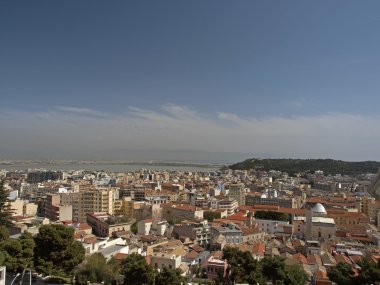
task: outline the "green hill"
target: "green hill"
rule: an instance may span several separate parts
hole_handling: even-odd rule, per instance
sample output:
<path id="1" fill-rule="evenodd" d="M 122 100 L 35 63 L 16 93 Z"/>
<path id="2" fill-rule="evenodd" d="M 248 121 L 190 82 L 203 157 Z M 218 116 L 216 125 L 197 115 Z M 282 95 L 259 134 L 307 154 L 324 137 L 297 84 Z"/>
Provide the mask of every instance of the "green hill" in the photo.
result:
<path id="1" fill-rule="evenodd" d="M 303 172 L 313 172 L 317 170 L 322 170 L 325 175 L 329 174 L 333 175 L 337 174 L 348 175 L 353 175 L 369 173 L 377 173 L 380 166 L 380 162 L 373 161 L 353 162 L 329 159 L 261 159 L 251 158 L 234 164 L 229 166 L 230 169 L 237 170 L 247 170 L 251 169 L 268 171 L 271 170 L 276 170 L 289 173 L 291 175 Z"/>

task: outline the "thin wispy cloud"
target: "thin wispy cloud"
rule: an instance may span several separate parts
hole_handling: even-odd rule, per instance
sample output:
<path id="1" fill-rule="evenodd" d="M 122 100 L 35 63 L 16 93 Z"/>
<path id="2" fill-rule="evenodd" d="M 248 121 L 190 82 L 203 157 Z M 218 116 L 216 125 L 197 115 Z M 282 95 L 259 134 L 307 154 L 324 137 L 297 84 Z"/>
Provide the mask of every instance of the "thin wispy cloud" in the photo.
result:
<path id="1" fill-rule="evenodd" d="M 83 115 L 94 116 L 98 116 L 102 117 L 107 116 L 107 114 L 103 112 L 87 108 L 83 108 L 64 106 L 58 106 L 54 109 L 57 111 L 63 112 L 65 113 Z"/>
<path id="2" fill-rule="evenodd" d="M 231 113 L 217 112 L 204 114 L 190 108 L 173 104 L 167 104 L 156 110 L 129 108 L 124 113 L 114 114 L 84 108 L 60 107 L 44 112 L 23 112 L 11 110 L 0 112 L 0 151 L 31 149 L 58 149 L 66 151 L 91 149 L 95 150 L 132 148 L 145 149 L 171 149 L 175 150 L 188 149 L 207 151 L 265 153 L 277 157 L 329 157 L 352 160 L 371 159 L 380 159 L 370 155 L 377 152 L 380 136 L 378 124 L 380 116 L 363 116 L 340 113 L 331 113 L 313 116 L 275 117 L 260 118 L 239 116 Z"/>

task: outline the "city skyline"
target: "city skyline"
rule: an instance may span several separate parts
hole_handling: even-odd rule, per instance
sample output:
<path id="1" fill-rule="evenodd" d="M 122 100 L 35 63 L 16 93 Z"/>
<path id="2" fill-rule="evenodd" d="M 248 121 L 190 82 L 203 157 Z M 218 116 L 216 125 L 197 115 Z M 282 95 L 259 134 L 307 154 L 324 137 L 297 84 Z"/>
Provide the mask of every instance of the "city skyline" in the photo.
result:
<path id="1" fill-rule="evenodd" d="M 83 158 L 101 152 L 118 156 L 133 150 L 171 154 L 180 160 L 182 150 L 205 153 L 226 153 L 239 160 L 243 156 L 297 158 L 330 158 L 346 160 L 380 160 L 377 143 L 380 138 L 378 130 L 380 96 L 376 96 L 380 86 L 379 80 L 380 40 L 377 36 L 380 25 L 380 18 L 377 13 L 380 3 L 373 1 L 358 3 L 354 1 L 309 3 L 298 1 L 283 3 L 271 1 L 261 2 L 196 1 L 192 2 L 165 1 L 145 3 L 116 1 L 111 3 L 96 1 L 34 2 L 24 1 L 16 2 L 0 3 L 0 35 L 3 40 L 0 46 L 0 158 L 26 157 Z"/>

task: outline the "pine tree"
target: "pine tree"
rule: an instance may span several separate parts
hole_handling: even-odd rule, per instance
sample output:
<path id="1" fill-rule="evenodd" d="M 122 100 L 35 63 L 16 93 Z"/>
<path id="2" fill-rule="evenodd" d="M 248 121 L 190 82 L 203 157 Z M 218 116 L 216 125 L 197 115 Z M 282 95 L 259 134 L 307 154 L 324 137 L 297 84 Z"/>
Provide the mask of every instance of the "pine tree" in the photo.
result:
<path id="1" fill-rule="evenodd" d="M 11 225 L 11 217 L 12 215 L 9 203 L 8 202 L 8 194 L 6 190 L 5 192 L 4 185 L 4 180 L 0 180 L 0 226 L 7 226 Z"/>

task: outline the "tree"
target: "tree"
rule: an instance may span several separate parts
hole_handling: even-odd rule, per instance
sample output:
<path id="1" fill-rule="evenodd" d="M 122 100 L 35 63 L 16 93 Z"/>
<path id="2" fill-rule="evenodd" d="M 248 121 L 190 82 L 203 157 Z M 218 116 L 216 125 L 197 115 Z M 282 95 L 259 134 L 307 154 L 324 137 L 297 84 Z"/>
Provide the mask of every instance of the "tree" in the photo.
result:
<path id="1" fill-rule="evenodd" d="M 0 251 L 0 266 L 3 266 L 5 261 L 5 252 L 1 250 Z"/>
<path id="2" fill-rule="evenodd" d="M 223 250 L 223 259 L 226 259 L 229 265 L 229 271 L 228 280 L 225 281 L 225 283 L 247 283 L 251 284 L 262 283 L 262 277 L 259 271 L 258 261 L 254 260 L 251 253 L 247 251 L 244 252 L 236 248 L 230 247 L 225 247 Z"/>
<path id="3" fill-rule="evenodd" d="M 285 267 L 285 278 L 284 283 L 287 285 L 301 285 L 306 283 L 308 278 L 307 274 L 305 272 L 300 266 L 296 265 L 290 265 Z"/>
<path id="4" fill-rule="evenodd" d="M 357 284 L 374 284 L 380 280 L 380 272 L 379 263 L 376 264 L 376 263 L 372 261 L 367 258 L 365 258 L 357 264 L 361 267 L 360 268 L 359 276 L 356 277 L 354 283 Z"/>
<path id="5" fill-rule="evenodd" d="M 9 203 L 8 202 L 8 193 L 5 191 L 4 186 L 4 180 L 0 180 L 0 226 L 7 226 L 11 225 L 11 218 L 12 214 Z"/>
<path id="6" fill-rule="evenodd" d="M 0 226 L 0 266 L 3 266 L 5 262 L 6 254 L 5 250 L 4 249 L 5 245 L 9 238 L 9 233 L 6 227 L 2 226 Z"/>
<path id="7" fill-rule="evenodd" d="M 9 239 L 9 233 L 8 229 L 4 226 L 0 226 L 0 249 L 1 247 L 1 243 L 4 242 Z"/>
<path id="8" fill-rule="evenodd" d="M 271 279 L 272 283 L 272 284 L 276 285 L 276 282 L 279 281 L 283 282 L 286 278 L 285 266 L 284 259 L 279 257 L 264 257 L 260 262 L 260 263 L 262 270 L 263 275 L 268 279 Z"/>
<path id="9" fill-rule="evenodd" d="M 125 277 L 124 281 L 124 285 L 149 285 L 153 284 L 154 280 L 154 275 L 153 268 L 147 264 L 145 259 L 143 256 L 133 253 L 124 260 L 122 264 L 122 272 Z"/>
<path id="10" fill-rule="evenodd" d="M 339 285 L 349 285 L 354 284 L 353 279 L 354 273 L 350 265 L 341 262 L 336 265 L 337 266 L 332 267 L 328 273 L 328 276 L 330 280 L 338 284 Z"/>
<path id="11" fill-rule="evenodd" d="M 220 213 L 209 211 L 204 211 L 204 220 L 205 218 L 208 222 L 212 222 L 215 219 L 220 218 Z"/>
<path id="12" fill-rule="evenodd" d="M 118 279 L 119 273 L 118 269 L 112 261 L 112 259 L 108 264 L 105 257 L 100 253 L 96 253 L 87 257 L 85 261 L 81 264 L 75 274 L 78 285 L 87 284 L 87 281 L 94 282 L 104 282 L 104 284 L 112 284 L 112 282 Z"/>
<path id="13" fill-rule="evenodd" d="M 156 276 L 155 283 L 157 285 L 165 285 L 169 284 L 174 285 L 180 285 L 185 282 L 185 280 L 181 275 L 181 271 L 178 269 L 171 269 L 164 267 L 162 271 Z"/>
<path id="14" fill-rule="evenodd" d="M 137 221 L 135 221 L 131 226 L 130 230 L 131 230 L 132 233 L 137 234 L 138 230 Z"/>
<path id="15" fill-rule="evenodd" d="M 35 241 L 36 245 L 34 263 L 35 261 L 35 267 L 37 271 L 46 275 L 57 275 L 64 276 L 71 275 L 76 266 L 84 260 L 85 256 L 85 251 L 80 242 L 74 240 L 74 230 L 62 225 L 44 225 L 40 227 L 39 232 L 35 237 Z"/>
<path id="16" fill-rule="evenodd" d="M 270 211 L 256 211 L 254 216 L 255 216 L 256 219 L 272 220 L 283 221 L 288 221 L 289 219 L 288 215 L 286 213 L 282 213 Z"/>
<path id="17" fill-rule="evenodd" d="M 35 246 L 33 238 L 30 233 L 23 233 L 18 240 L 8 239 L 2 243 L 2 249 L 4 252 L 4 263 L 7 267 L 8 270 L 15 272 L 22 273 L 22 279 L 27 269 L 29 269 L 33 266 L 34 246 Z"/>

